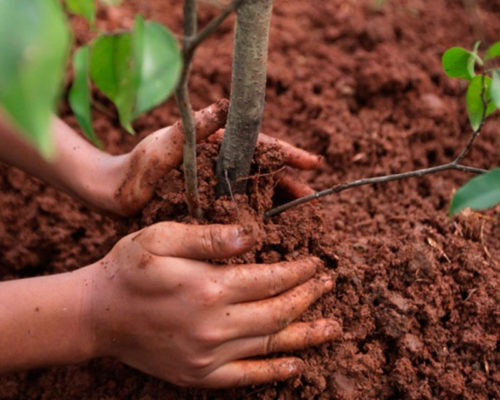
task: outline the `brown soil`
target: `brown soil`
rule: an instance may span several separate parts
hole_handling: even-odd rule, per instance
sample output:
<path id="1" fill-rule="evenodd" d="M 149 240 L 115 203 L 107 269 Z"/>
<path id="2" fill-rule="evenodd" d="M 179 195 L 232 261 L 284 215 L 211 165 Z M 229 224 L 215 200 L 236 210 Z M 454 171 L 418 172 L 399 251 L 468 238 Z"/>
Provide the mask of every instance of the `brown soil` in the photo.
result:
<path id="1" fill-rule="evenodd" d="M 302 318 L 309 320 L 323 316 L 342 320 L 343 336 L 339 341 L 297 353 L 308 365 L 305 375 L 292 381 L 236 390 L 214 391 L 180 389 L 107 359 L 80 365 L 31 371 L 0 378 L 0 399 L 231 399 L 432 399 L 500 399 L 500 225 L 496 217 L 500 208 L 483 214 L 469 213 L 450 220 L 446 212 L 452 192 L 468 178 L 462 174 L 447 172 L 439 175 L 353 190 L 289 211 L 266 222 L 261 214 L 283 198 L 274 191 L 277 176 L 269 173 L 283 165 L 280 154 L 274 149 L 259 149 L 249 183 L 249 201 L 238 197 L 239 217 L 232 200 L 213 200 L 216 143 L 199 145 L 201 189 L 206 222 L 228 222 L 250 214 L 263 230 L 262 240 L 255 250 L 238 261 L 272 262 L 312 254 L 321 257 L 336 278 L 336 289 L 312 306 Z M 459 0 L 411 0 L 382 2 L 341 0 L 288 2 L 277 0 L 273 20 L 264 131 L 326 157 L 322 169 L 302 175 L 317 189 L 368 176 L 423 167 L 447 161 L 463 147 L 470 134 L 463 103 L 464 85 L 443 76 L 439 57 L 448 46 L 459 45 L 470 47 L 478 37 L 488 42 L 500 38 L 500 5 L 492 0 L 476 1 L 480 7 L 476 14 L 467 11 Z M 181 171 L 173 171 L 160 183 L 154 199 L 136 219 L 117 220 L 87 209 L 76 201 L 17 170 L 0 165 L 0 278 L 7 279 L 60 272 L 77 268 L 101 258 L 123 234 L 159 220 L 172 219 L 189 222 L 183 201 Z M 229 95 L 232 19 L 198 51 L 191 83 L 194 107 L 200 108 Z M 97 114 L 96 128 L 111 153 L 127 151 L 144 135 L 177 119 L 172 100 L 137 122 L 138 137 L 129 137 L 117 127 L 117 121 Z M 181 6 L 179 1 L 135 1 L 126 4 L 122 15 L 107 15 L 101 11 L 100 26 L 129 25 L 135 9 L 181 32 Z M 468 164 L 486 168 L 500 165 L 500 119 L 493 116 L 466 160 Z M 217 11 L 202 5 L 201 23 L 208 21 Z M 82 21 L 76 21 L 79 41 L 86 36 Z"/>

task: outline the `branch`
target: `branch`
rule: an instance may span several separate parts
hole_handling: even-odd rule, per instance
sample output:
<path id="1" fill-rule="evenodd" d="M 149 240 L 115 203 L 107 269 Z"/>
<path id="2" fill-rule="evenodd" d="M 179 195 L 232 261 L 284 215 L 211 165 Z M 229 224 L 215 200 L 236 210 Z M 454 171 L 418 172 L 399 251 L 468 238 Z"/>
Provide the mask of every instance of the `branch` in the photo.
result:
<path id="1" fill-rule="evenodd" d="M 190 102 L 188 90 L 188 81 L 193 53 L 188 51 L 188 38 L 196 33 L 197 25 L 197 17 L 195 0 L 185 0 L 184 7 L 184 30 L 185 36 L 182 49 L 183 67 L 175 95 L 182 121 L 184 132 L 185 141 L 183 151 L 183 161 L 185 184 L 186 197 L 189 213 L 194 216 L 201 217 L 201 210 L 199 206 L 199 197 L 197 177 L 196 152 L 196 131 L 193 110 Z"/>
<path id="2" fill-rule="evenodd" d="M 298 205 L 332 194 L 338 193 L 356 187 L 371 184 L 382 183 L 414 177 L 421 177 L 426 175 L 449 170 L 456 170 L 479 174 L 486 172 L 485 170 L 468 166 L 457 164 L 454 161 L 449 163 L 437 166 L 408 172 L 361 179 L 344 184 L 338 185 L 322 191 L 317 192 L 313 194 L 296 199 L 275 208 L 265 213 L 265 217 L 271 217 Z"/>
<path id="3" fill-rule="evenodd" d="M 332 194 L 339 193 L 345 190 L 364 185 L 389 182 L 414 177 L 421 177 L 426 175 L 449 170 L 456 170 L 469 173 L 480 174 L 485 173 L 486 170 L 460 164 L 460 162 L 469 151 L 475 140 L 480 133 L 486 117 L 488 104 L 485 93 L 484 74 L 483 77 L 483 87 L 480 95 L 483 106 L 482 118 L 480 123 L 476 130 L 474 130 L 465 147 L 454 160 L 448 163 L 428 168 L 401 173 L 361 179 L 348 183 L 335 186 L 328 189 L 311 194 L 294 200 L 272 209 L 265 213 L 265 217 L 272 217 L 295 206 L 300 205 L 319 198 Z"/>
<path id="4" fill-rule="evenodd" d="M 195 36 L 188 38 L 188 51 L 194 52 L 200 43 L 207 39 L 222 23 L 226 18 L 242 4 L 246 0 L 233 0 L 222 12 L 207 25 Z"/>

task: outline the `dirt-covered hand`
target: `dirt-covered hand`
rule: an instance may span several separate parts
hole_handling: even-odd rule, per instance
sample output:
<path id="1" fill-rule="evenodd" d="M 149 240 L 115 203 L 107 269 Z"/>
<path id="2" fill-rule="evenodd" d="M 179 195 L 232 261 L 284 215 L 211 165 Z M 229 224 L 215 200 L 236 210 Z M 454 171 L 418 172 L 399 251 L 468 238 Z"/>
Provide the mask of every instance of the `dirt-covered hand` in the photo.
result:
<path id="1" fill-rule="evenodd" d="M 97 356 L 112 356 L 135 368 L 178 385 L 206 387 L 226 387 L 255 384 L 284 379 L 300 374 L 304 363 L 297 357 L 286 357 L 252 360 L 247 358 L 277 352 L 290 351 L 322 343 L 340 336 L 341 328 L 336 321 L 323 319 L 311 322 L 292 322 L 317 299 L 332 288 L 333 283 L 329 275 L 316 273 L 319 261 L 313 258 L 270 265 L 261 264 L 245 265 L 214 265 L 201 260 L 228 258 L 249 250 L 255 242 L 254 234 L 248 229 L 232 225 L 216 225 L 196 226 L 166 222 L 157 224 L 125 237 L 100 261 L 88 268 L 93 284 L 88 290 L 87 297 L 96 339 Z"/>
<path id="2" fill-rule="evenodd" d="M 320 156 L 312 154 L 304 150 L 294 146 L 282 140 L 271 137 L 263 133 L 260 133 L 257 140 L 257 145 L 262 144 L 271 145 L 281 150 L 285 157 L 285 163 L 286 167 L 280 173 L 278 185 L 293 197 L 297 198 L 309 195 L 315 192 L 309 185 L 297 179 L 296 173 L 294 169 L 303 170 L 311 170 L 317 168 L 321 165 L 323 158 Z M 220 129 L 208 138 L 209 141 L 215 143 L 221 141 L 224 134 L 224 129 Z"/>
<path id="3" fill-rule="evenodd" d="M 151 199 L 158 179 L 171 169 L 176 167 L 181 163 L 183 156 L 184 133 L 181 121 L 179 121 L 171 126 L 159 130 L 146 137 L 129 153 L 119 157 L 120 167 L 115 180 L 113 198 L 113 211 L 122 215 L 132 215 L 141 210 L 144 205 Z M 195 113 L 197 139 L 201 141 L 225 125 L 228 109 L 228 100 L 222 99 L 208 107 Z"/>

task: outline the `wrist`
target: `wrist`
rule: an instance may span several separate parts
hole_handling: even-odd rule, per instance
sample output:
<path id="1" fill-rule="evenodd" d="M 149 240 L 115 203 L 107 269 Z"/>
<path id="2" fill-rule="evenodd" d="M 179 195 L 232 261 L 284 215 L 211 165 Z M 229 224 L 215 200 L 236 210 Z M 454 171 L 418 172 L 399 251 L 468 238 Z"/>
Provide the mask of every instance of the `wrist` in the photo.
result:
<path id="1" fill-rule="evenodd" d="M 115 156 L 100 151 L 94 157 L 85 159 L 85 163 L 79 171 L 79 178 L 76 184 L 78 185 L 77 194 L 84 202 L 96 208 L 116 214 L 120 213 L 116 198 L 116 192 L 118 191 L 122 172 L 125 168 L 127 155 Z"/>
<path id="2" fill-rule="evenodd" d="M 108 284 L 114 280 L 117 272 L 112 262 L 104 258 L 93 264 L 85 267 L 86 280 L 90 283 L 85 288 L 85 319 L 87 323 L 89 349 L 91 350 L 91 358 L 108 357 L 116 357 L 117 355 L 114 349 L 118 344 L 119 340 L 118 334 L 121 330 L 117 325 L 117 314 L 118 310 L 113 299 L 113 288 Z"/>

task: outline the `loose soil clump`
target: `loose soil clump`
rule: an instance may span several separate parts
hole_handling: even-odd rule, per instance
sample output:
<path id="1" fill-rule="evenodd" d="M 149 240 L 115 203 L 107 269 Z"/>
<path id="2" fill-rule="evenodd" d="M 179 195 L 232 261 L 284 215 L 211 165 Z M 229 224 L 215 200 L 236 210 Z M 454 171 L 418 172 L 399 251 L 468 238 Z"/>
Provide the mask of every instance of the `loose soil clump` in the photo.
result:
<path id="1" fill-rule="evenodd" d="M 259 230 L 261 240 L 253 251 L 229 262 L 274 262 L 314 255 L 324 260 L 324 268 L 335 277 L 335 289 L 312 306 L 301 318 L 333 318 L 342 323 L 343 335 L 337 341 L 296 353 L 308 366 L 303 376 L 290 381 L 249 388 L 213 391 L 180 389 L 109 359 L 0 377 L 0 399 L 78 399 L 99 400 L 204 399 L 495 399 L 500 398 L 500 224 L 497 217 L 500 208 L 484 213 L 464 213 L 453 219 L 446 214 L 451 194 L 469 177 L 456 172 L 357 189 L 288 211 L 267 221 L 262 214 L 287 196 L 276 188 L 284 158 L 276 148 L 262 147 L 257 150 L 248 183 L 249 195 L 215 200 L 214 166 L 219 144 L 202 142 L 197 149 L 204 220 L 196 222 L 186 215 L 181 168 L 172 171 L 161 180 L 152 200 L 138 217 L 119 220 L 88 209 L 78 202 L 15 169 L 0 165 L 0 276 L 3 280 L 72 270 L 102 258 L 122 235 L 158 221 L 173 220 L 194 223 L 243 222 Z M 441 72 L 440 57 L 446 48 L 456 45 L 470 47 L 477 38 L 490 42 L 500 39 L 500 9 L 488 1 L 477 1 L 480 13 L 469 13 L 460 1 L 436 0 L 431 5 L 419 0 L 389 1 L 377 7 L 373 1 L 292 1 L 276 0 L 271 32 L 266 111 L 262 131 L 324 156 L 325 164 L 316 171 L 301 174 L 316 190 L 363 177 L 427 167 L 450 160 L 462 149 L 470 134 L 460 82 L 449 79 Z M 191 86 L 194 107 L 201 108 L 229 94 L 233 17 L 200 49 L 194 64 Z M 138 138 L 121 133 L 117 121 L 97 112 L 96 130 L 110 152 L 116 154 L 126 151 L 147 134 L 176 120 L 173 100 L 138 120 Z M 100 11 L 98 24 L 103 28 L 129 23 L 137 10 L 182 32 L 181 4 L 171 0 L 143 2 L 126 2 L 119 18 Z M 466 160 L 468 164 L 487 169 L 500 164 L 500 119 L 493 115 Z M 201 4 L 200 25 L 210 20 L 218 10 Z M 78 40 L 87 34 L 80 20 L 75 20 Z M 73 116 L 64 118 L 76 127 Z M 69 115 L 66 105 L 61 113 Z"/>

